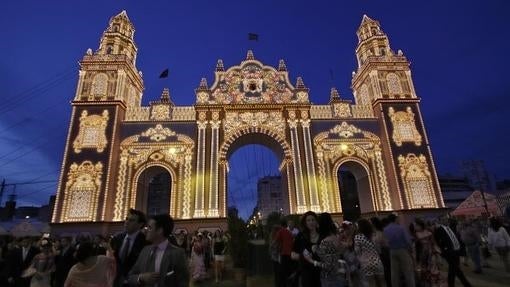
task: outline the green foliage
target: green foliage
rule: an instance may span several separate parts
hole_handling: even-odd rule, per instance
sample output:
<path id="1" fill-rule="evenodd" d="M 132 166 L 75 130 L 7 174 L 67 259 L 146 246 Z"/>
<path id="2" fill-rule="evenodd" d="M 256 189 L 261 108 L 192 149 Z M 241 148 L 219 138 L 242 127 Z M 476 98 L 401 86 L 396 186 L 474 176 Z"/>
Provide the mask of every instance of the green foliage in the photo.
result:
<path id="1" fill-rule="evenodd" d="M 228 223 L 228 230 L 230 234 L 229 246 L 230 254 L 232 258 L 235 267 L 241 268 L 245 267 L 248 255 L 248 231 L 245 222 L 240 218 L 239 218 L 237 213 L 230 213 L 227 219 Z"/>

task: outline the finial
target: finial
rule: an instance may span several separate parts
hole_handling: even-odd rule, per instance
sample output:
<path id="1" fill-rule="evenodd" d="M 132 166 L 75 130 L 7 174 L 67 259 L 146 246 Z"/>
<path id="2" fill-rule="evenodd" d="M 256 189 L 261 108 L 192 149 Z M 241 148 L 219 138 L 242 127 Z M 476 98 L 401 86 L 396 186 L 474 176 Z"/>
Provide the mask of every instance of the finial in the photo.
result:
<path id="1" fill-rule="evenodd" d="M 199 88 L 197 89 L 202 90 L 208 90 L 208 86 L 206 78 L 201 78 L 200 85 L 199 83 Z"/>
<path id="2" fill-rule="evenodd" d="M 161 95 L 160 102 L 165 103 L 169 103 L 170 101 L 170 97 L 169 90 L 168 88 L 164 88 Z"/>
<path id="3" fill-rule="evenodd" d="M 143 77 L 143 73 L 140 69 L 140 71 L 138 71 L 139 76 L 142 78 Z"/>
<path id="4" fill-rule="evenodd" d="M 351 75 L 353 79 L 356 75 L 356 72 L 354 71 L 352 71 Z"/>
<path id="5" fill-rule="evenodd" d="M 336 100 L 340 100 L 340 96 L 339 93 L 335 87 L 333 87 L 331 88 L 330 97 L 330 101 Z"/>
<path id="6" fill-rule="evenodd" d="M 304 84 L 303 79 L 302 81 L 302 77 L 297 77 L 296 86 L 296 88 L 300 89 L 304 89 L 307 87 Z"/>
<path id="7" fill-rule="evenodd" d="M 217 62 L 216 67 L 216 71 L 224 71 L 224 67 L 222 59 L 218 59 Z"/>
<path id="8" fill-rule="evenodd" d="M 284 60 L 282 59 L 280 59 L 279 62 L 278 71 L 287 71 L 287 68 Z"/>
<path id="9" fill-rule="evenodd" d="M 397 54 L 399 56 L 403 56 L 403 51 L 400 49 L 398 49 Z"/>
<path id="10" fill-rule="evenodd" d="M 247 53 L 246 60 L 255 60 L 254 55 L 252 50 L 248 50 Z"/>
<path id="11" fill-rule="evenodd" d="M 92 55 L 92 50 L 93 49 L 89 48 L 86 50 L 86 54 L 88 55 Z"/>

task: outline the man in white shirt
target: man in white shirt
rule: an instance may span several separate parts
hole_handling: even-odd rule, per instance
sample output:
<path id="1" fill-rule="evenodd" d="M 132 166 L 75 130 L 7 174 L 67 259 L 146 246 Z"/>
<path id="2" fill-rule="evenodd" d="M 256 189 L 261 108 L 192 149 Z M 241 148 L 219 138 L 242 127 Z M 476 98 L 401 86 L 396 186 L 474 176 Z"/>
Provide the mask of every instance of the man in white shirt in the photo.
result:
<path id="1" fill-rule="evenodd" d="M 152 244 L 144 248 L 141 253 L 129 274 L 129 285 L 134 286 L 147 286 L 168 287 L 172 286 L 185 287 L 189 287 L 189 273 L 187 259 L 183 249 L 171 244 L 168 239 L 173 230 L 174 224 L 173 220 L 168 214 L 159 214 L 151 217 L 148 223 L 147 230 L 147 238 Z"/>

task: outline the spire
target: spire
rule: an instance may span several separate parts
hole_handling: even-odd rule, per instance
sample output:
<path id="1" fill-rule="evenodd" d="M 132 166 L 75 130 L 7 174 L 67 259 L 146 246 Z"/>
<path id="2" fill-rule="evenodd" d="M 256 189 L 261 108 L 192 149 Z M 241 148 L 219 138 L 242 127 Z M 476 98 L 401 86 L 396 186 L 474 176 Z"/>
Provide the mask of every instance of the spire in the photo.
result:
<path id="1" fill-rule="evenodd" d="M 360 27 L 369 23 L 377 23 L 375 24 L 379 25 L 378 21 L 374 20 L 365 14 L 364 14 L 362 18 L 362 20 L 360 26 Z"/>
<path id="2" fill-rule="evenodd" d="M 371 18 L 364 14 L 361 23 L 357 31 L 358 41 L 358 45 L 356 51 L 358 62 L 358 66 L 360 67 L 368 61 L 374 57 L 388 56 L 393 54 L 390 48 L 388 37 L 386 35 L 382 30 L 379 22 Z"/>
<path id="3" fill-rule="evenodd" d="M 208 90 L 208 86 L 206 78 L 201 78 L 200 84 L 199 85 L 198 90 Z"/>
<path id="4" fill-rule="evenodd" d="M 306 87 L 303 81 L 302 77 L 297 77 L 296 84 L 295 88 L 296 87 L 298 89 L 306 89 Z"/>
<path id="5" fill-rule="evenodd" d="M 255 60 L 255 58 L 252 50 L 248 50 L 247 53 L 246 60 Z"/>
<path id="6" fill-rule="evenodd" d="M 160 100 L 160 102 L 164 103 L 168 103 L 170 98 L 169 91 L 169 89 L 168 88 L 164 88 L 161 95 Z"/>
<path id="7" fill-rule="evenodd" d="M 330 97 L 330 103 L 333 102 L 340 101 L 340 95 L 339 93 L 335 87 L 333 87 L 331 88 Z"/>
<path id="8" fill-rule="evenodd" d="M 216 66 L 216 70 L 217 72 L 221 71 L 222 72 L 224 71 L 224 67 L 222 59 L 218 59 L 217 62 Z"/>
<path id="9" fill-rule="evenodd" d="M 137 49 L 134 40 L 134 35 L 135 29 L 125 10 L 123 10 L 118 14 L 110 18 L 108 26 L 101 37 L 100 44 L 98 51 L 98 54 L 103 55 L 126 55 L 128 59 L 133 61 L 133 64 L 136 59 Z"/>
<path id="10" fill-rule="evenodd" d="M 282 59 L 280 59 L 279 62 L 278 71 L 287 71 L 287 68 L 284 60 Z"/>
<path id="11" fill-rule="evenodd" d="M 384 35 L 384 34 L 381 29 L 380 24 L 379 22 L 369 17 L 365 14 L 362 19 L 361 23 L 357 31 L 358 38 L 360 42 L 374 36 Z"/>

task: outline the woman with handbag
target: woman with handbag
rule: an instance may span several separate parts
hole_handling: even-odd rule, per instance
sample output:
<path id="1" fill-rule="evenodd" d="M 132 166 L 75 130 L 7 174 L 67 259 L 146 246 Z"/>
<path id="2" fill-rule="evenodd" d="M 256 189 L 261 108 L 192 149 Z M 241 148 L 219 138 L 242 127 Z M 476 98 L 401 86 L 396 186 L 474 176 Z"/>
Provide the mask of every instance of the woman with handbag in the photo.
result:
<path id="1" fill-rule="evenodd" d="M 490 218 L 490 227 L 488 233 L 488 245 L 494 248 L 500 257 L 505 267 L 506 272 L 510 272 L 509 254 L 510 250 L 510 237 L 509 235 L 499 220 L 495 218 Z"/>

